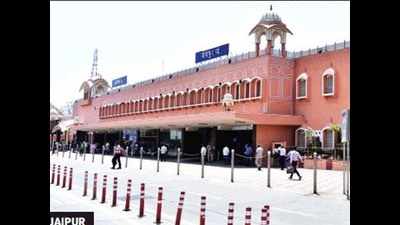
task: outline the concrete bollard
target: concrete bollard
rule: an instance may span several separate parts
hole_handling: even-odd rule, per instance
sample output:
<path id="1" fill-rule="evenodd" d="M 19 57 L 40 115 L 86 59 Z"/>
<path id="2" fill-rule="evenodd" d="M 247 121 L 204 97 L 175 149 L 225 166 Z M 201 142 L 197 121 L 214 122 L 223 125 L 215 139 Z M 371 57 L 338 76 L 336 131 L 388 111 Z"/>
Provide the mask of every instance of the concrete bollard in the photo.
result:
<path id="1" fill-rule="evenodd" d="M 162 201 L 162 195 L 163 189 L 164 188 L 160 187 L 159 186 L 158 191 L 157 205 L 156 212 L 156 219 L 155 223 L 158 224 L 162 223 L 161 222 L 161 217 Z"/>
<path id="2" fill-rule="evenodd" d="M 60 184 L 60 176 L 61 170 L 60 172 L 61 168 L 61 167 L 62 166 L 58 165 L 57 170 L 57 177 L 56 186 L 59 186 Z"/>
<path id="3" fill-rule="evenodd" d="M 128 157 L 129 159 L 128 154 L 128 147 L 126 147 L 126 151 L 125 158 L 126 158 L 125 163 L 125 168 L 129 167 L 128 166 Z"/>
<path id="4" fill-rule="evenodd" d="M 234 213 L 233 215 L 234 211 L 234 203 L 232 202 L 229 203 L 228 214 L 228 220 L 227 225 L 233 225 L 233 219 L 234 217 L 233 218 Z"/>
<path id="5" fill-rule="evenodd" d="M 350 167 L 351 169 L 350 164 L 350 147 L 348 141 L 347 144 L 347 167 L 346 165 L 347 171 L 347 200 L 350 200 Z"/>
<path id="6" fill-rule="evenodd" d="M 143 147 L 140 147 L 140 160 L 139 169 L 142 170 L 142 166 L 143 154 Z"/>
<path id="7" fill-rule="evenodd" d="M 201 153 L 201 178 L 204 178 L 204 155 L 205 154 Z"/>
<path id="8" fill-rule="evenodd" d="M 231 151 L 231 183 L 235 182 L 234 181 L 234 161 L 235 151 L 233 148 Z"/>
<path id="9" fill-rule="evenodd" d="M 62 154 L 62 158 L 64 158 L 65 149 L 65 145 L 61 145 Z"/>
<path id="10" fill-rule="evenodd" d="M 86 157 L 86 148 L 85 146 L 83 153 L 83 161 L 85 161 Z"/>
<path id="11" fill-rule="evenodd" d="M 268 151 L 267 154 L 267 168 L 268 166 L 267 173 L 268 177 L 267 178 L 267 187 L 270 188 L 271 188 L 271 151 Z"/>
<path id="12" fill-rule="evenodd" d="M 56 144 L 56 155 L 58 158 L 59 154 L 58 155 L 59 152 L 59 146 L 60 145 Z"/>
<path id="13" fill-rule="evenodd" d="M 77 160 L 78 154 L 78 149 L 79 151 L 78 147 L 75 151 L 75 160 Z"/>
<path id="14" fill-rule="evenodd" d="M 347 171 L 346 166 L 346 143 L 343 143 L 343 169 L 342 167 L 343 171 L 343 194 L 346 195 L 346 169 Z"/>
<path id="15" fill-rule="evenodd" d="M 90 200 L 95 200 L 97 196 L 97 173 L 94 174 L 93 186 L 93 190 L 92 199 Z"/>
<path id="16" fill-rule="evenodd" d="M 71 144 L 69 147 L 69 154 L 68 158 L 70 159 L 71 157 L 71 153 L 73 149 L 71 148 Z"/>
<path id="17" fill-rule="evenodd" d="M 116 177 L 114 177 L 113 188 L 112 204 L 111 207 L 115 207 L 117 204 L 117 192 L 118 178 Z"/>
<path id="18" fill-rule="evenodd" d="M 180 175 L 180 161 L 181 149 L 179 148 L 177 148 L 177 175 Z"/>
<path id="19" fill-rule="evenodd" d="M 103 178 L 103 184 L 102 191 L 101 202 L 99 203 L 103 203 L 102 204 L 106 202 L 106 195 L 107 179 L 107 175 L 104 175 Z"/>
<path id="20" fill-rule="evenodd" d="M 90 150 L 92 151 L 92 163 L 94 163 L 95 157 L 95 149 Z"/>
<path id="21" fill-rule="evenodd" d="M 54 163 L 53 165 L 51 179 L 51 184 L 54 184 L 55 174 L 56 166 Z"/>
<path id="22" fill-rule="evenodd" d="M 65 165 L 63 173 L 63 178 L 62 187 L 60 188 L 65 188 L 66 186 L 67 172 L 67 168 Z"/>
<path id="23" fill-rule="evenodd" d="M 145 193 L 145 184 L 143 183 L 141 183 L 140 190 L 140 200 L 139 213 L 138 217 L 143 217 L 144 215 L 144 205 L 145 201 L 144 203 Z"/>
<path id="24" fill-rule="evenodd" d="M 83 196 L 87 196 L 88 181 L 88 171 L 85 171 L 84 180 L 84 185 Z"/>
<path id="25" fill-rule="evenodd" d="M 72 185 L 73 173 L 73 168 L 70 168 L 69 179 L 69 183 L 68 190 L 71 190 L 72 189 Z"/>
<path id="26" fill-rule="evenodd" d="M 127 191 L 125 205 L 124 211 L 130 211 L 130 206 L 131 190 L 131 184 L 132 180 L 130 178 L 128 181 L 127 187 Z"/>
<path id="27" fill-rule="evenodd" d="M 247 207 L 246 209 L 245 216 L 245 225 L 251 225 L 251 207 Z"/>
<path id="28" fill-rule="evenodd" d="M 313 154 L 314 159 L 313 157 L 314 166 L 313 181 L 313 192 L 314 194 L 318 194 L 317 191 L 317 154 L 315 151 Z"/>
<path id="29" fill-rule="evenodd" d="M 160 156 L 160 148 L 158 148 L 157 151 L 157 172 L 159 172 L 159 168 Z"/>
<path id="30" fill-rule="evenodd" d="M 205 196 L 201 196 L 201 201 L 200 216 L 200 225 L 205 225 L 205 218 L 206 202 L 206 198 Z"/>
<path id="31" fill-rule="evenodd" d="M 180 195 L 178 206 L 177 212 L 176 216 L 175 225 L 180 225 L 181 220 L 182 210 L 184 202 L 184 200 L 185 192 L 181 192 Z"/>
<path id="32" fill-rule="evenodd" d="M 104 157 L 105 147 L 103 144 L 102 148 L 102 152 L 101 163 L 104 164 Z"/>

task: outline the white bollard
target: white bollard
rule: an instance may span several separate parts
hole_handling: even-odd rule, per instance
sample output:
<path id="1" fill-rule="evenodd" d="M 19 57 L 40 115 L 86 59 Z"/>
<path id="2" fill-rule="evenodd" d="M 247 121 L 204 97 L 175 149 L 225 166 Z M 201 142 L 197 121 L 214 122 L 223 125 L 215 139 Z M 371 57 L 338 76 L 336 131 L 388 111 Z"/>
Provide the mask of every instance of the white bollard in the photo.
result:
<path id="1" fill-rule="evenodd" d="M 105 147 L 103 144 L 102 149 L 102 154 L 101 163 L 104 164 L 104 157 Z"/>
<path id="2" fill-rule="evenodd" d="M 128 154 L 128 147 L 126 147 L 126 153 L 125 157 L 126 159 L 125 164 L 125 168 L 129 167 L 128 166 L 128 157 L 129 159 Z"/>
<path id="3" fill-rule="evenodd" d="M 143 154 L 143 147 L 140 147 L 140 170 L 142 170 L 142 166 Z"/>
<path id="4" fill-rule="evenodd" d="M 201 178 L 204 178 L 204 155 L 205 154 L 201 153 L 201 166 L 202 164 L 201 169 Z"/>
<path id="5" fill-rule="evenodd" d="M 177 151 L 177 175 L 180 175 L 180 158 L 181 150 L 178 146 Z"/>
<path id="6" fill-rule="evenodd" d="M 343 194 L 346 195 L 346 143 L 343 143 L 343 168 L 342 166 L 343 172 Z"/>
<path id="7" fill-rule="evenodd" d="M 235 182 L 234 181 L 234 162 L 235 150 L 233 149 L 231 149 L 231 183 Z"/>
<path id="8" fill-rule="evenodd" d="M 157 153 L 157 172 L 159 172 L 159 168 L 160 156 L 160 149 L 158 146 Z"/>
<path id="9" fill-rule="evenodd" d="M 268 151 L 267 154 L 267 162 L 268 170 L 267 185 L 268 188 L 271 188 L 271 151 Z"/>
<path id="10" fill-rule="evenodd" d="M 318 194 L 317 191 L 317 153 L 315 152 L 313 153 L 314 159 L 313 157 L 314 163 L 314 174 L 313 179 L 314 177 L 313 182 L 313 192 L 314 194 Z"/>

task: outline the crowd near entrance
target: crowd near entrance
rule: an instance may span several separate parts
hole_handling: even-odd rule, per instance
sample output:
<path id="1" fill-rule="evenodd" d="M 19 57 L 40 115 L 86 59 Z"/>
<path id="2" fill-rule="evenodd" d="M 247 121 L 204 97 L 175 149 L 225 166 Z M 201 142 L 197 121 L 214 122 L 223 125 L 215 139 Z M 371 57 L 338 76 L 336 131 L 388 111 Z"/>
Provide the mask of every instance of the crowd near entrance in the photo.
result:
<path id="1" fill-rule="evenodd" d="M 166 160 L 170 159 L 175 160 L 180 147 L 182 155 L 182 160 L 188 159 L 188 162 L 200 162 L 200 151 L 203 146 L 207 148 L 207 162 L 219 164 L 223 162 L 223 148 L 235 149 L 235 153 L 245 156 L 246 146 L 251 146 L 255 151 L 255 136 L 252 126 L 238 127 L 211 127 L 164 129 L 136 129 L 106 130 L 100 130 L 92 132 L 81 131 L 77 131 L 72 142 L 74 149 L 79 147 L 84 141 L 89 146 L 92 142 L 96 153 L 101 153 L 104 146 L 109 145 L 104 154 L 113 154 L 114 146 L 120 145 L 124 148 L 129 156 L 139 156 L 141 147 L 143 150 L 143 157 L 152 158 L 156 159 L 158 148 L 162 148 L 163 145 L 167 147 Z M 86 150 L 89 154 L 91 147 L 89 147 Z M 242 162 L 239 158 L 238 163 Z"/>

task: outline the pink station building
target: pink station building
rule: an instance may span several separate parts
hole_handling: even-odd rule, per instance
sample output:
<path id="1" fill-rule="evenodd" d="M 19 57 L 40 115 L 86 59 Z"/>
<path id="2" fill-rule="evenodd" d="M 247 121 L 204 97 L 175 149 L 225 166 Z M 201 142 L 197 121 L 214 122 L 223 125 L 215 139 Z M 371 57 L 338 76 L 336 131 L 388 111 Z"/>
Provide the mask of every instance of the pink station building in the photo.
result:
<path id="1" fill-rule="evenodd" d="M 285 51 L 286 35 L 292 33 L 277 14 L 267 12 L 248 34 L 255 36 L 255 51 L 215 61 L 188 69 L 126 86 L 119 89 L 110 89 L 109 84 L 97 72 L 81 85 L 85 98 L 76 101 L 73 108 L 74 125 L 68 131 L 68 139 L 79 143 L 84 140 L 101 145 L 108 142 L 112 145 L 118 141 L 124 140 L 132 142 L 144 147 L 145 151 L 154 151 L 162 144 L 167 144 L 170 150 L 175 151 L 179 146 L 183 153 L 193 154 L 199 153 L 202 145 L 211 145 L 220 153 L 225 145 L 241 154 L 245 144 L 251 144 L 255 150 L 256 145 L 261 145 L 265 151 L 274 148 L 278 143 L 288 148 L 296 147 L 301 150 L 313 146 L 318 146 L 321 150 L 328 151 L 340 147 L 340 134 L 341 112 L 350 107 L 350 42 L 346 41 L 317 48 L 294 52 Z M 279 50 L 274 46 L 276 37 L 280 37 Z M 260 49 L 260 43 L 266 41 L 266 49 Z M 333 164 L 333 169 L 340 169 L 341 164 Z M 325 164 L 319 166 L 324 168 Z"/>

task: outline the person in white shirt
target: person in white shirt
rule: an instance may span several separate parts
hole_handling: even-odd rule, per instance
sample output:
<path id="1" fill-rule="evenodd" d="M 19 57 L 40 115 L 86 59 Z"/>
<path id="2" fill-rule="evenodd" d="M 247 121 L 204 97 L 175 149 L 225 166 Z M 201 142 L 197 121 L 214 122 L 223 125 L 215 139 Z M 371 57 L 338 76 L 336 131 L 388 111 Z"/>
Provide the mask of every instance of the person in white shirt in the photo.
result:
<path id="1" fill-rule="evenodd" d="M 229 149 L 226 145 L 223 149 L 223 156 L 225 163 L 226 166 L 229 162 Z"/>
<path id="2" fill-rule="evenodd" d="M 262 166 L 263 150 L 264 152 L 263 148 L 259 145 L 257 145 L 256 152 L 255 163 L 257 167 L 257 168 L 260 172 Z"/>
<path id="3" fill-rule="evenodd" d="M 279 162 L 281 170 L 285 170 L 283 169 L 287 166 L 285 165 L 286 163 L 286 150 L 281 144 L 278 148 L 278 150 L 277 150 L 279 154 Z"/>
<path id="4" fill-rule="evenodd" d="M 166 155 L 168 150 L 166 146 L 167 145 L 162 145 L 160 150 L 161 156 L 161 161 L 166 161 Z"/>
<path id="5" fill-rule="evenodd" d="M 299 152 L 294 149 L 288 153 L 289 161 L 292 167 L 293 167 L 293 171 L 292 171 L 290 176 L 289 179 L 291 179 L 293 178 L 293 174 L 296 173 L 299 178 L 300 181 L 302 177 L 300 174 L 297 170 L 297 167 L 298 163 L 303 161 L 303 160 Z"/>

